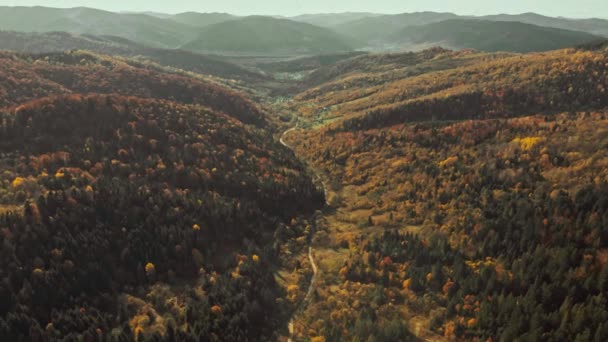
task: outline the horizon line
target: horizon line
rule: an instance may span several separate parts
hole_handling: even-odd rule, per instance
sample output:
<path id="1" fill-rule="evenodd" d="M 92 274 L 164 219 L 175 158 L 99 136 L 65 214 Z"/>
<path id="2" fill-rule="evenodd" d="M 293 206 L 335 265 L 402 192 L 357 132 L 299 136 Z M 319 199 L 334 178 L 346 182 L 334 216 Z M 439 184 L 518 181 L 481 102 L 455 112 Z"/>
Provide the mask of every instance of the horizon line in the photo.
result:
<path id="1" fill-rule="evenodd" d="M 64 10 L 77 9 L 87 9 L 119 14 L 138 14 L 152 16 L 152 14 L 171 16 L 188 13 L 209 14 L 226 14 L 239 17 L 256 16 L 282 17 L 287 18 L 292 18 L 300 16 L 329 15 L 352 14 L 368 14 L 381 16 L 390 15 L 426 13 L 448 14 L 452 14 L 463 17 L 479 17 L 505 15 L 514 16 L 529 14 L 539 15 L 551 18 L 579 20 L 591 19 L 608 20 L 608 17 L 602 17 L 596 16 L 592 17 L 580 16 L 582 17 L 554 16 L 537 12 L 530 11 L 524 12 L 515 12 L 511 13 L 507 12 L 479 14 L 467 14 L 448 11 L 434 11 L 430 10 L 416 11 L 392 12 L 354 11 L 344 10 L 346 11 L 324 12 L 307 12 L 296 14 L 280 14 L 260 13 L 238 14 L 227 12 L 216 11 L 206 12 L 201 12 L 194 10 L 171 12 L 166 12 L 150 10 L 119 10 L 119 11 L 93 7 L 83 6 L 62 7 L 35 5 L 19 5 L 15 6 L 5 5 L 0 5 L 0 8 L 39 8 Z"/>

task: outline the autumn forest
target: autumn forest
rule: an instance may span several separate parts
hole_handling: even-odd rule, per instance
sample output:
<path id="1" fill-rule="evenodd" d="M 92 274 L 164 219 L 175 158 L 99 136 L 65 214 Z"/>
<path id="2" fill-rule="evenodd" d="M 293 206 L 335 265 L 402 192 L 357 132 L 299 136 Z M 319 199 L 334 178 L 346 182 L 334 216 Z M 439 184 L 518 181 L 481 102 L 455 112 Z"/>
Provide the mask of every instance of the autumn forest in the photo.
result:
<path id="1" fill-rule="evenodd" d="M 608 341 L 608 41 L 608 20 L 570 20 L 524 14 L 510 18 L 457 16 L 431 12 L 381 16 L 363 12 L 282 18 L 193 12 L 176 15 L 112 13 L 96 9 L 0 8 L 0 103 L 0 341 L 316 341 Z M 10 16 L 23 15 L 39 19 L 34 30 L 27 30 Z M 474 42 L 462 35 L 472 28 L 485 34 Z M 133 36 L 121 27 L 138 28 Z M 87 20 L 95 31 L 78 23 Z"/>

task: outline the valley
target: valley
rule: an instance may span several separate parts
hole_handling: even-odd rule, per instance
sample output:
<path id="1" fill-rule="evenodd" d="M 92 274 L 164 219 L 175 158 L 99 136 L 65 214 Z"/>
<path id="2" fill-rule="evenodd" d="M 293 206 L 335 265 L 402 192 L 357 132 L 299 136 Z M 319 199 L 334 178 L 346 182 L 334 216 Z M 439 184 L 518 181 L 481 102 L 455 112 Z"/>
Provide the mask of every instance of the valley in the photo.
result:
<path id="1" fill-rule="evenodd" d="M 0 82 L 0 341 L 511 341 L 605 341 L 608 337 L 608 50 L 608 20 L 554 18 L 531 14 L 474 17 L 430 12 L 382 15 L 365 12 L 287 17 L 239 16 L 220 13 L 117 13 L 85 8 L 0 7 Z"/>

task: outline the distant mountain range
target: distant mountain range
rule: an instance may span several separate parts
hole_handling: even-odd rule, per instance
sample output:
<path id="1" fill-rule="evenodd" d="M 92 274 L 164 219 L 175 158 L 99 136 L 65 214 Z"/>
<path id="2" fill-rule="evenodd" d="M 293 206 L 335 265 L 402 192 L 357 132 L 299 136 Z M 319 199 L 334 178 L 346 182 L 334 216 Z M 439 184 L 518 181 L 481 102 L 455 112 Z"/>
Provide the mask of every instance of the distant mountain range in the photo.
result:
<path id="1" fill-rule="evenodd" d="M 330 28 L 343 24 L 367 18 L 372 18 L 384 16 L 380 14 L 361 12 L 345 12 L 347 13 L 307 14 L 299 15 L 297 16 L 288 18 L 288 19 L 296 21 L 308 23 L 314 25 Z"/>
<path id="2" fill-rule="evenodd" d="M 470 48 L 492 51 L 501 50 L 518 52 L 523 51 L 542 51 L 576 45 L 608 37 L 608 20 L 552 18 L 532 13 L 516 15 L 496 15 L 480 17 L 460 16 L 450 13 L 425 12 L 390 15 L 370 13 L 309 14 L 288 18 L 261 16 L 240 17 L 225 13 L 205 13 L 189 12 L 172 15 L 152 12 L 138 13 L 116 13 L 83 7 L 67 9 L 40 7 L 0 7 L 0 30 L 24 32 L 65 32 L 78 35 L 109 36 L 123 38 L 140 45 L 153 48 L 189 50 L 198 53 L 243 56 L 292 56 L 339 53 L 360 50 L 376 51 L 414 49 L 421 49 L 433 45 L 442 45 L 454 48 Z"/>
<path id="3" fill-rule="evenodd" d="M 187 12 L 176 14 L 167 18 L 182 24 L 190 25 L 196 27 L 202 27 L 206 26 L 220 23 L 232 20 L 238 19 L 239 17 L 230 14 L 224 13 L 209 13 Z"/>
<path id="4" fill-rule="evenodd" d="M 0 50 L 8 50 L 17 52 L 38 54 L 76 50 L 86 50 L 103 54 L 135 58 L 142 58 L 162 65 L 202 74 L 228 79 L 241 79 L 251 81 L 259 81 L 265 78 L 262 74 L 247 70 L 237 65 L 223 61 L 219 57 L 201 55 L 193 52 L 177 49 L 167 49 L 147 47 L 124 38 L 112 36 L 77 35 L 64 32 L 33 33 L 27 32 L 0 32 Z"/>
<path id="5" fill-rule="evenodd" d="M 296 22 L 291 20 L 260 16 L 251 16 L 244 18 L 222 22 L 204 27 L 194 40 L 184 45 L 183 48 L 187 50 L 212 53 L 221 53 L 234 55 L 245 54 L 269 54 L 273 55 L 278 54 L 286 55 L 295 54 L 315 54 L 350 51 L 355 47 L 354 40 L 324 28 L 305 23 Z"/>
<path id="6" fill-rule="evenodd" d="M 153 47 L 164 47 L 175 48 L 191 39 L 194 35 L 192 27 L 175 21 L 144 14 L 116 13 L 88 8 L 61 9 L 41 7 L 0 7 L 0 29 L 4 30 L 30 32 L 44 32 L 61 31 L 78 34 L 111 35 L 126 38 Z"/>
<path id="7" fill-rule="evenodd" d="M 584 32 L 538 26 L 519 22 L 495 22 L 484 20 L 453 19 L 425 25 L 406 27 L 392 36 L 392 40 L 396 46 L 416 46 L 420 44 L 431 45 L 439 45 L 450 48 L 457 49 L 470 48 L 483 51 L 501 51 L 524 52 L 556 50 L 599 39 L 599 37 Z"/>

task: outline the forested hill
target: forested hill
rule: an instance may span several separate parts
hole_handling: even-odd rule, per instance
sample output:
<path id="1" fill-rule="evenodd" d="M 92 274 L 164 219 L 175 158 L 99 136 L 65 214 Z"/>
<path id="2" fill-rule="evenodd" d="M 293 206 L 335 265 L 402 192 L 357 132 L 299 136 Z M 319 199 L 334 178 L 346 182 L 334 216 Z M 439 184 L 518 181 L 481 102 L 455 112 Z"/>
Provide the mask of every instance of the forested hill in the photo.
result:
<path id="1" fill-rule="evenodd" d="M 129 60 L 78 52 L 30 56 L 2 53 L 0 67 L 0 164 L 3 170 L 0 183 L 0 341 L 82 339 L 136 340 L 167 338 L 189 341 L 204 335 L 213 341 L 274 340 L 294 306 L 274 277 L 274 270 L 281 267 L 284 243 L 300 237 L 295 223 L 322 205 L 323 197 L 300 161 L 263 128 L 266 114 L 243 96 L 211 83 L 142 66 Z"/>
<path id="2" fill-rule="evenodd" d="M 28 32 L 50 32 L 61 31 L 80 34 L 107 35 L 120 36 L 152 47 L 175 48 L 190 39 L 192 27 L 178 22 L 144 14 L 134 13 L 117 13 L 84 7 L 68 8 L 30 7 L 0 7 L 0 29 L 4 30 Z"/>
<path id="3" fill-rule="evenodd" d="M 310 83 L 314 84 L 323 75 L 330 78 L 325 83 L 307 90 L 297 96 L 298 106 L 305 115 L 343 118 L 335 126 L 342 125 L 346 130 L 384 127 L 410 121 L 475 119 L 517 116 L 542 112 L 553 112 L 582 109 L 601 109 L 608 105 L 605 94 L 608 84 L 605 65 L 608 61 L 606 51 L 600 50 L 570 49 L 526 55 L 490 54 L 471 51 L 455 52 L 435 49 L 415 54 L 380 56 L 361 56 L 339 63 L 340 67 L 311 75 Z M 324 109 L 317 113 L 307 104 L 312 104 Z M 351 67 L 351 65 L 368 65 L 368 67 Z"/>
<path id="4" fill-rule="evenodd" d="M 251 16 L 207 26 L 202 28 L 195 39 L 183 45 L 182 48 L 192 51 L 233 55 L 260 55 L 264 56 L 281 55 L 287 56 L 351 51 L 354 47 L 352 40 L 330 30 L 312 25 L 288 20 L 264 16 Z"/>
<path id="5" fill-rule="evenodd" d="M 259 73 L 251 71 L 237 65 L 223 61 L 220 57 L 207 56 L 179 49 L 168 49 L 148 47 L 127 39 L 114 36 L 81 35 L 64 32 L 32 33 L 28 32 L 0 31 L 0 49 L 31 54 L 36 54 L 58 52 L 67 52 L 73 50 L 85 50 L 101 54 L 136 58 L 143 61 L 149 60 L 164 66 L 230 80 L 244 80 L 253 83 L 266 80 L 266 77 Z"/>
<path id="6" fill-rule="evenodd" d="M 187 104 L 201 104 L 230 115 L 244 122 L 260 126 L 264 124 L 266 118 L 254 103 L 235 92 L 211 83 L 169 72 L 132 60 L 94 54 L 87 52 L 69 52 L 34 55 L 21 55 L 10 53 L 0 53 L 0 80 L 0 108 L 16 106 L 24 102 L 47 96 L 70 93 L 110 93 L 148 98 L 165 99 Z"/>
<path id="7" fill-rule="evenodd" d="M 333 210 L 326 213 L 324 225 L 313 241 L 320 269 L 315 301 L 308 306 L 297 331 L 302 338 L 320 336 L 329 341 L 354 340 L 407 340 L 407 331 L 426 341 L 507 341 L 526 340 L 603 341 L 608 339 L 607 317 L 608 263 L 608 96 L 608 53 L 605 42 L 578 48 L 531 54 L 489 53 L 433 49 L 417 53 L 359 56 L 320 68 L 303 81 L 312 85 L 285 106 L 299 115 L 301 128 L 287 136 L 285 140 L 323 176 L 328 184 L 328 200 Z"/>
<path id="8" fill-rule="evenodd" d="M 517 22 L 477 20 L 454 19 L 420 26 L 409 26 L 393 34 L 389 41 L 400 44 L 404 47 L 420 44 L 441 45 L 445 47 L 458 49 L 469 48 L 484 51 L 500 51 L 523 52 L 547 51 L 570 47 L 602 39 L 598 36 L 583 32 L 539 26 Z"/>

